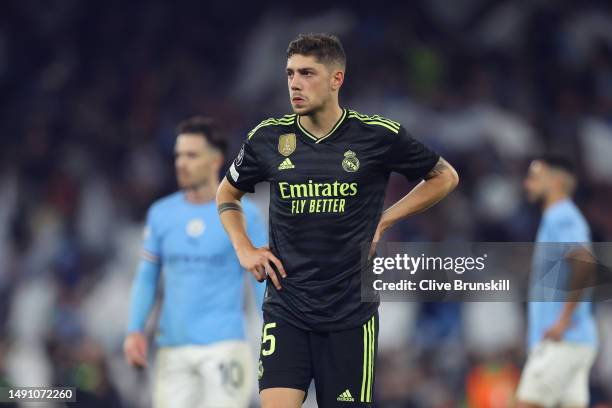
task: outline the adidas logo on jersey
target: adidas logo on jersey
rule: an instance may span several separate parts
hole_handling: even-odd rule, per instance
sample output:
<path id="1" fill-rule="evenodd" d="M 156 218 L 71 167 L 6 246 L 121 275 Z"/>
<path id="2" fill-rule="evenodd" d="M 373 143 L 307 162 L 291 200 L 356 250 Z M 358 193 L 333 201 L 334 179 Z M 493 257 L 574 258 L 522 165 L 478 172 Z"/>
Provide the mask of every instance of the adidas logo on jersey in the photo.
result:
<path id="1" fill-rule="evenodd" d="M 349 390 L 347 389 L 341 394 L 337 397 L 337 401 L 346 402 L 354 402 L 355 400 L 352 396 Z"/>
<path id="2" fill-rule="evenodd" d="M 289 158 L 287 158 L 278 166 L 278 170 L 284 170 L 291 169 L 295 168 L 295 167 Z"/>

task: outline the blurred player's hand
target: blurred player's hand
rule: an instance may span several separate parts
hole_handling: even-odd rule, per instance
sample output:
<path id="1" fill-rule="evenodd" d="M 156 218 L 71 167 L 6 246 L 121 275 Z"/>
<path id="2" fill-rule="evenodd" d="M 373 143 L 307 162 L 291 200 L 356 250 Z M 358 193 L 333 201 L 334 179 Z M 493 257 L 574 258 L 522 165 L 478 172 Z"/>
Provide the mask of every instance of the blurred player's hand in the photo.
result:
<path id="1" fill-rule="evenodd" d="M 146 338 L 142 333 L 135 332 L 128 334 L 125 340 L 123 348 L 126 360 L 131 365 L 136 367 L 143 368 L 147 366 L 147 362 L 148 346 Z"/>
<path id="2" fill-rule="evenodd" d="M 377 246 L 378 243 L 384 233 L 386 229 L 386 228 L 383 227 L 381 223 L 378 224 L 378 225 L 371 244 L 368 257 L 368 260 L 372 259 L 372 258 L 375 254 Z"/>
<path id="3" fill-rule="evenodd" d="M 555 341 L 560 341 L 563 337 L 564 333 L 566 332 L 569 327 L 571 322 L 568 320 L 561 318 L 557 323 L 550 327 L 544 334 L 544 339 Z"/>
<path id="4" fill-rule="evenodd" d="M 271 264 L 273 263 L 280 274 L 284 278 L 287 276 L 281 261 L 272 253 L 268 247 L 252 248 L 245 248 L 237 251 L 239 261 L 242 267 L 252 273 L 259 282 L 263 282 L 266 278 L 266 275 L 269 276 L 277 290 L 281 289 L 280 280 Z"/>

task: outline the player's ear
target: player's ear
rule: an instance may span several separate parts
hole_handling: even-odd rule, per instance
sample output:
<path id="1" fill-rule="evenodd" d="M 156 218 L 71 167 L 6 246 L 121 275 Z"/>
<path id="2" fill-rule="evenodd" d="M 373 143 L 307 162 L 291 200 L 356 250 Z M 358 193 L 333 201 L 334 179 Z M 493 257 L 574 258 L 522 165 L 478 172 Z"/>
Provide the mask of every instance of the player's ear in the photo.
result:
<path id="1" fill-rule="evenodd" d="M 336 91 L 337 90 L 341 87 L 344 81 L 344 71 L 342 70 L 336 69 L 332 72 L 331 81 L 331 86 L 332 90 Z"/>

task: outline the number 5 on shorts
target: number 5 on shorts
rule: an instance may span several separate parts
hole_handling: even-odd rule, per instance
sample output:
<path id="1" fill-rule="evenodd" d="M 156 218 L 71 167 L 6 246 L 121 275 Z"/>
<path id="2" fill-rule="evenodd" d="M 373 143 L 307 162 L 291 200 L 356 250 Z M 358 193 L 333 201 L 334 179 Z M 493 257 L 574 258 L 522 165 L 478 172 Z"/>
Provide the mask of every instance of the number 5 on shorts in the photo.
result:
<path id="1" fill-rule="evenodd" d="M 269 323 L 264 326 L 263 330 L 262 341 L 262 356 L 268 356 L 274 353 L 275 349 L 275 335 L 267 333 L 268 329 L 276 328 L 276 323 Z M 269 348 L 263 348 L 268 342 L 270 343 Z"/>

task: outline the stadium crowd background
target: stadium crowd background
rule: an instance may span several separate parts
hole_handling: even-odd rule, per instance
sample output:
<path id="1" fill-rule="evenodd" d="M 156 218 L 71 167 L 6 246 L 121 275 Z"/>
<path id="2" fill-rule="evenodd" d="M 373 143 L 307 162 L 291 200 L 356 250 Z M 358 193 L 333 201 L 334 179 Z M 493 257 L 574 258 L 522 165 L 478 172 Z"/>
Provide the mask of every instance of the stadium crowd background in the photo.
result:
<path id="1" fill-rule="evenodd" d="M 341 94 L 341 104 L 366 113 L 385 115 L 403 123 L 416 137 L 436 149 L 460 171 L 461 185 L 444 203 L 388 232 L 387 240 L 533 241 L 539 214 L 522 199 L 521 182 L 530 158 L 544 151 L 568 154 L 578 165 L 581 183 L 576 199 L 593 229 L 594 241 L 612 241 L 612 4 L 604 1 L 413 1 L 400 6 L 350 2 L 269 3 L 217 1 L 176 4 L 161 1 L 103 2 L 17 0 L 2 3 L 0 24 L 0 383 L 27 385 L 73 385 L 82 390 L 80 407 L 140 407 L 148 401 L 149 372 L 135 372 L 123 362 L 122 347 L 130 286 L 139 251 L 143 217 L 151 201 L 175 189 L 172 159 L 175 123 L 190 114 L 203 113 L 214 117 L 231 140 L 230 160 L 248 131 L 265 117 L 283 115 L 289 108 L 284 70 L 286 44 L 300 32 L 332 31 L 342 38 L 348 55 L 347 80 Z M 504 303 L 389 303 L 382 306 L 380 353 L 376 392 L 380 407 L 504 407 L 512 393 L 525 357 L 524 305 Z M 593 403 L 602 408 L 612 402 L 612 306 L 596 304 L 602 348 L 591 378 Z M 388 203 L 404 194 L 408 186 L 400 177 L 391 179 Z M 265 206 L 265 187 L 259 189 L 258 202 Z M 259 334 L 256 321 L 250 331 L 255 343 Z"/>

